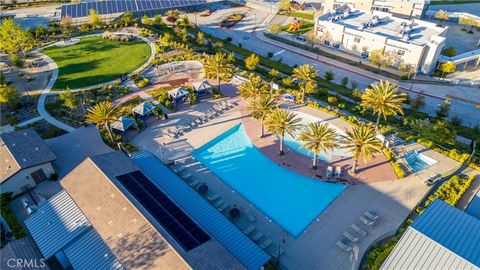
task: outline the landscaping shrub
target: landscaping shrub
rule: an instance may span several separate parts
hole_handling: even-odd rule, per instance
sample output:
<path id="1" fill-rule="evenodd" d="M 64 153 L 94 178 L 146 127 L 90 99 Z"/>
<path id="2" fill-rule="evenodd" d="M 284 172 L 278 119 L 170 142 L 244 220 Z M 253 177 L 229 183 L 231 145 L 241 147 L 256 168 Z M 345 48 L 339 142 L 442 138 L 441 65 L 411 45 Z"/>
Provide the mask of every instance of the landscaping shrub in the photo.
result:
<path id="1" fill-rule="evenodd" d="M 327 99 L 328 103 L 334 105 L 338 103 L 338 101 L 337 97 L 333 96 L 329 96 Z"/>
<path id="2" fill-rule="evenodd" d="M 12 231 L 13 235 L 16 239 L 19 239 L 24 237 L 27 235 L 25 231 L 18 221 L 9 207 L 9 201 L 11 200 L 12 194 L 10 193 L 4 193 L 0 194 L 0 213 Z"/>

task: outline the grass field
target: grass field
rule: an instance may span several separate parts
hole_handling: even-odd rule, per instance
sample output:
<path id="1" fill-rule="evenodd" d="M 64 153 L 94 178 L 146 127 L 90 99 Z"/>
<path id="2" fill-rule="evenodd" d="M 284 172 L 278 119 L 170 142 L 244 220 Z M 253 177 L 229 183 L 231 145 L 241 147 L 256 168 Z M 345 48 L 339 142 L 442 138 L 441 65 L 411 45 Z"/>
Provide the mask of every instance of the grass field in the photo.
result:
<path id="1" fill-rule="evenodd" d="M 58 77 L 53 87 L 53 90 L 64 90 L 67 86 L 72 89 L 89 86 L 117 79 L 121 74 L 128 73 L 135 70 L 148 60 L 151 53 L 150 46 L 145 42 L 141 40 L 137 40 L 129 42 L 122 42 L 118 41 L 104 40 L 96 36 L 82 38 L 77 44 L 65 47 L 51 47 L 47 48 L 42 51 L 54 60 L 59 68 L 59 72 Z"/>

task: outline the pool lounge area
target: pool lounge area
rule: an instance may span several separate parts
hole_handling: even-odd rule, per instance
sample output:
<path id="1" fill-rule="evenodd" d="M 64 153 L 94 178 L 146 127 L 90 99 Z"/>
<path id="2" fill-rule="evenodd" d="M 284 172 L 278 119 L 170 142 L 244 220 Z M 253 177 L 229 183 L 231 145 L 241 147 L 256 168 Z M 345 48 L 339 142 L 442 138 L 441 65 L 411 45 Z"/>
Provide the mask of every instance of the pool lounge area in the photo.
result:
<path id="1" fill-rule="evenodd" d="M 418 151 L 413 151 L 409 153 L 404 157 L 404 158 L 408 165 L 412 170 L 413 172 L 417 173 L 437 163 L 437 160 L 435 160 L 428 156 L 421 153 L 418 153 Z"/>
<path id="2" fill-rule="evenodd" d="M 345 185 L 341 184 L 328 183 L 308 178 L 280 166 L 275 163 L 262 154 L 252 143 L 245 132 L 243 125 L 237 125 L 193 152 L 193 157 L 208 168 L 233 189 L 264 213 L 271 221 L 275 222 L 295 237 L 301 235 L 309 224 L 329 206 L 345 189 Z"/>

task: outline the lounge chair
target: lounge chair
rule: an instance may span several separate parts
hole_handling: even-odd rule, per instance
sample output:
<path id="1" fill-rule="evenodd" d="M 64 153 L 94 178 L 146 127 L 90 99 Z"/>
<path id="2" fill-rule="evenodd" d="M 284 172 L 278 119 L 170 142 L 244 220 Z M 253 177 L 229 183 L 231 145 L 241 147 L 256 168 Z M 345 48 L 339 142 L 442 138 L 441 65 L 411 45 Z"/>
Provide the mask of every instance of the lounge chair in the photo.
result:
<path id="1" fill-rule="evenodd" d="M 357 225 L 356 224 L 352 224 L 350 227 L 356 232 L 362 236 L 364 236 L 364 237 L 368 235 L 368 233 L 362 229 Z"/>
<path id="2" fill-rule="evenodd" d="M 249 212 L 247 212 L 246 215 L 249 221 L 251 222 L 255 222 L 256 220 L 255 216 L 251 213 Z"/>
<path id="3" fill-rule="evenodd" d="M 188 179 L 194 175 L 190 173 L 186 173 L 184 174 L 180 174 L 180 177 L 185 180 Z"/>
<path id="4" fill-rule="evenodd" d="M 175 167 L 172 169 L 175 173 L 179 173 L 181 172 L 187 168 L 185 165 L 183 165 L 179 167 Z"/>
<path id="5" fill-rule="evenodd" d="M 333 170 L 332 166 L 328 166 L 327 169 L 326 174 L 327 178 L 331 178 L 333 175 Z"/>
<path id="6" fill-rule="evenodd" d="M 375 224 L 375 221 L 370 220 L 363 216 L 360 216 L 359 219 L 359 221 L 366 225 L 371 227 L 372 226 Z"/>
<path id="7" fill-rule="evenodd" d="M 190 185 L 190 186 L 194 187 L 198 185 L 200 182 L 198 180 L 194 179 L 193 181 L 189 183 Z"/>
<path id="8" fill-rule="evenodd" d="M 203 123 L 201 119 L 201 118 L 198 117 L 193 120 L 193 121 L 199 125 L 201 125 Z"/>
<path id="9" fill-rule="evenodd" d="M 348 232 L 344 232 L 343 235 L 345 237 L 349 240 L 353 242 L 356 242 L 360 239 L 357 237 L 355 237 Z"/>
<path id="10" fill-rule="evenodd" d="M 266 249 L 268 246 L 272 244 L 272 240 L 271 240 L 268 238 L 264 240 L 260 245 L 260 246 L 262 249 Z"/>
<path id="11" fill-rule="evenodd" d="M 341 178 L 341 173 L 342 175 L 341 168 L 342 167 L 338 166 L 335 168 L 335 178 L 337 178 L 337 179 Z"/>
<path id="12" fill-rule="evenodd" d="M 250 226 L 244 229 L 243 230 L 243 234 L 244 232 L 247 236 L 248 235 L 254 231 L 255 230 L 255 226 L 254 225 L 250 225 Z"/>
<path id="13" fill-rule="evenodd" d="M 343 250 L 347 252 L 348 252 L 352 251 L 352 247 L 348 242 L 348 240 L 344 239 L 341 240 L 336 243 L 338 247 L 339 247 Z"/>
<path id="14" fill-rule="evenodd" d="M 230 206 L 230 204 L 228 203 L 224 203 L 224 204 L 217 208 L 220 212 L 224 212 L 223 211 Z"/>
<path id="15" fill-rule="evenodd" d="M 270 251 L 269 252 L 269 253 L 272 257 L 276 259 L 277 258 L 284 253 L 284 250 L 280 248 L 276 248 L 276 247 Z"/>
<path id="16" fill-rule="evenodd" d="M 220 198 L 221 197 L 217 194 L 215 193 L 209 196 L 207 196 L 207 199 L 211 202 L 212 202 Z"/>
<path id="17" fill-rule="evenodd" d="M 215 204 L 214 202 L 214 206 L 217 208 L 218 208 L 224 204 L 225 202 L 221 199 L 219 199 Z"/>
<path id="18" fill-rule="evenodd" d="M 251 239 L 255 241 L 258 241 L 259 240 L 264 236 L 262 232 L 258 231 L 257 232 L 257 233 L 252 236 Z"/>
<path id="19" fill-rule="evenodd" d="M 379 220 L 379 216 L 369 210 L 367 210 L 364 214 L 364 216 L 371 220 L 375 221 Z"/>

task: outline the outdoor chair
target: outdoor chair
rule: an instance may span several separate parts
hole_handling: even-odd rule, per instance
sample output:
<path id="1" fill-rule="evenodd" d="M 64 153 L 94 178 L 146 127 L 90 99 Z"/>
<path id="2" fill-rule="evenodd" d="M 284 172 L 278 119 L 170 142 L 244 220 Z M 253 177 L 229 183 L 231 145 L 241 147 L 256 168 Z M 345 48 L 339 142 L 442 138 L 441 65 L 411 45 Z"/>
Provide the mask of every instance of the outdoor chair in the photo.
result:
<path id="1" fill-rule="evenodd" d="M 221 197 L 217 194 L 215 193 L 209 196 L 207 196 L 207 199 L 211 202 L 212 202 L 220 198 Z"/>
<path id="2" fill-rule="evenodd" d="M 327 178 L 331 178 L 333 175 L 333 170 L 332 166 L 328 166 L 327 169 L 326 174 Z"/>
<path id="3" fill-rule="evenodd" d="M 257 232 L 257 233 L 252 236 L 251 239 L 255 241 L 258 241 L 259 240 L 264 236 L 262 232 L 258 231 Z"/>
<path id="4" fill-rule="evenodd" d="M 347 252 L 348 252 L 352 251 L 352 248 L 348 242 L 348 240 L 344 239 L 341 240 L 336 243 L 338 247 L 339 247 L 343 250 Z"/>
<path id="5" fill-rule="evenodd" d="M 370 227 L 374 225 L 375 223 L 375 221 L 370 220 L 363 216 L 360 216 L 359 219 L 359 221 L 366 225 Z"/>
<path id="6" fill-rule="evenodd" d="M 221 206 L 226 202 L 221 199 L 220 199 L 214 203 L 215 208 L 219 208 Z"/>
<path id="7" fill-rule="evenodd" d="M 341 173 L 342 175 L 341 168 L 342 167 L 337 166 L 335 169 L 335 178 L 339 179 L 340 177 L 341 179 Z"/>
<path id="8" fill-rule="evenodd" d="M 344 232 L 343 235 L 345 237 L 349 240 L 353 242 L 356 242 L 360 239 L 357 237 L 355 237 L 348 232 Z"/>
<path id="9" fill-rule="evenodd" d="M 351 228 L 360 235 L 365 237 L 366 235 L 367 237 L 368 233 L 362 229 L 357 225 L 355 223 L 351 225 L 350 228 Z"/>
<path id="10" fill-rule="evenodd" d="M 284 250 L 280 248 L 275 247 L 275 248 L 270 251 L 269 252 L 269 253 L 272 257 L 276 259 L 277 258 L 283 254 L 284 252 Z"/>
<path id="11" fill-rule="evenodd" d="M 229 203 L 225 203 L 219 207 L 218 208 L 219 211 L 222 212 L 231 205 Z"/>
<path id="12" fill-rule="evenodd" d="M 266 238 L 260 245 L 260 246 L 262 249 L 266 249 L 268 246 L 272 244 L 272 240 L 268 238 Z"/>
<path id="13" fill-rule="evenodd" d="M 251 222 L 255 222 L 256 220 L 255 216 L 251 213 L 250 212 L 246 212 L 246 215 L 249 221 Z"/>
<path id="14" fill-rule="evenodd" d="M 379 220 L 379 216 L 369 210 L 367 210 L 364 214 L 364 216 L 370 219 L 371 220 L 375 221 Z"/>
<path id="15" fill-rule="evenodd" d="M 250 226 L 244 229 L 243 232 L 247 235 L 248 235 L 254 231 L 256 229 L 254 225 L 250 225 Z"/>

